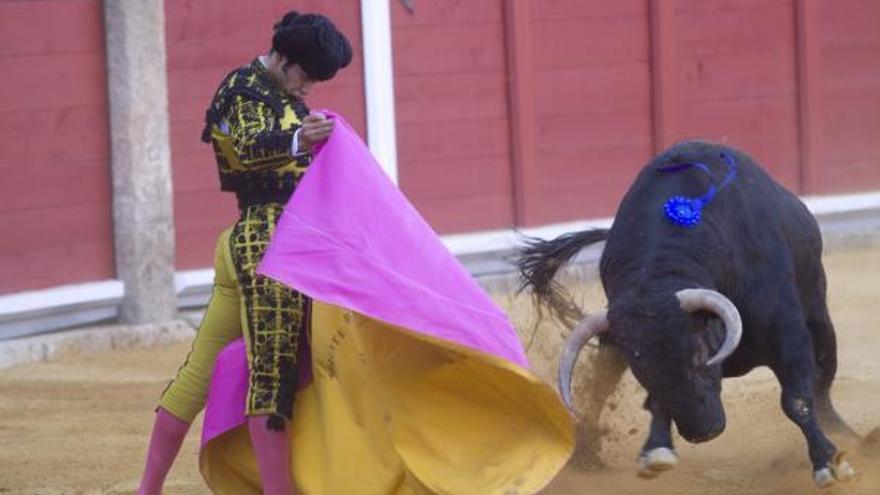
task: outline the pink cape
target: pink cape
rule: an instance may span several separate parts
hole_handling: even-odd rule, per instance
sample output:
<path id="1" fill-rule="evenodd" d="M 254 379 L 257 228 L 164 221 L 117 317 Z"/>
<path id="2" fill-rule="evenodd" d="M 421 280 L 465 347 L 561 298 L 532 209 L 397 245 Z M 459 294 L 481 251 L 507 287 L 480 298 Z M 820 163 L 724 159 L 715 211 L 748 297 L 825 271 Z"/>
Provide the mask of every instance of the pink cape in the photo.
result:
<path id="1" fill-rule="evenodd" d="M 336 305 L 409 330 L 496 356 L 523 367 L 528 365 L 523 349 L 509 320 L 449 251 L 431 228 L 384 172 L 359 137 L 340 116 L 328 113 L 337 122 L 332 135 L 316 154 L 315 159 L 286 207 L 258 271 L 319 301 Z M 243 423 L 247 385 L 247 366 L 243 343 L 239 340 L 222 351 L 217 360 L 205 412 L 202 445 L 219 435 Z"/>

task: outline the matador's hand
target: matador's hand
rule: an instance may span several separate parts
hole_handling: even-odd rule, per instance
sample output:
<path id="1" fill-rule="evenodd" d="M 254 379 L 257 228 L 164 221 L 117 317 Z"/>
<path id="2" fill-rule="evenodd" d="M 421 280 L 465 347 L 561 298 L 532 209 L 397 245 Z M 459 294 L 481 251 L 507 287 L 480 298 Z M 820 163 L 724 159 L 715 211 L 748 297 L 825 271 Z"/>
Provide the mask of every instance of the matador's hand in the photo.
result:
<path id="1" fill-rule="evenodd" d="M 322 113 L 315 112 L 303 118 L 299 139 L 300 148 L 305 151 L 311 151 L 314 146 L 326 140 L 331 133 L 334 127 L 334 121 L 328 118 Z"/>

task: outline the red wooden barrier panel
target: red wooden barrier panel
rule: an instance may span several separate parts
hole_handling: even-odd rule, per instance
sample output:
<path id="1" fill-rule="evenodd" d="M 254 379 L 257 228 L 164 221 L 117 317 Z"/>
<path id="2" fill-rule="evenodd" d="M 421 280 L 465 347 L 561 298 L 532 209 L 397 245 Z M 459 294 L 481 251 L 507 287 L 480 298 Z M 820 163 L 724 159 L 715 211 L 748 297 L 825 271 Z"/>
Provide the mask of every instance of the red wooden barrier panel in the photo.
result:
<path id="1" fill-rule="evenodd" d="M 0 240 L 0 294 L 73 283 L 114 278 L 114 269 L 110 189 L 109 142 L 104 49 L 101 3 L 93 0 L 0 2 L 0 63 L 4 67 L 0 100 Z"/>

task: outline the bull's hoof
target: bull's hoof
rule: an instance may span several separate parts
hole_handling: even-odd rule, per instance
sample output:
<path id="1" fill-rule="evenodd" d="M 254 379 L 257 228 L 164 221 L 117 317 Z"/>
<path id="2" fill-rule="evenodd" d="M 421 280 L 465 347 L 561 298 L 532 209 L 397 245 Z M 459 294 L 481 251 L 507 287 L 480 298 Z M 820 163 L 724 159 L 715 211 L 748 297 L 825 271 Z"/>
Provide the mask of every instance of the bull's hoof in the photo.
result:
<path id="1" fill-rule="evenodd" d="M 662 472 L 671 469 L 677 465 L 678 457 L 675 451 L 669 448 L 659 447 L 641 453 L 638 461 L 639 469 L 638 476 L 649 479 L 655 477 Z"/>
<path id="2" fill-rule="evenodd" d="M 839 482 L 845 482 L 854 478 L 856 473 L 854 469 L 848 461 L 844 459 L 844 452 L 838 452 L 833 459 L 831 464 L 821 469 L 814 472 L 814 482 L 818 488 L 827 488 Z"/>

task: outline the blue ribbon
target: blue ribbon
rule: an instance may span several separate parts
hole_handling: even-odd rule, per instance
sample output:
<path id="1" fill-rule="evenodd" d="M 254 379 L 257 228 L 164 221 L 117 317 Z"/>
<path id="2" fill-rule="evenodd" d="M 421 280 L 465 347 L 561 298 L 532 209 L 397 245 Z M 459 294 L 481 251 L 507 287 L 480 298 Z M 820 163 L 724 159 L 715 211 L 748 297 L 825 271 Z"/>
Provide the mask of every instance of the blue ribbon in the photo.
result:
<path id="1" fill-rule="evenodd" d="M 731 155 L 722 151 L 720 157 L 728 164 L 728 173 L 720 186 L 716 187 L 714 180 L 708 192 L 703 196 L 696 198 L 692 198 L 681 196 L 675 196 L 667 200 L 664 204 L 664 211 L 667 218 L 675 225 L 686 228 L 693 227 L 701 222 L 701 211 L 714 197 L 720 189 L 724 188 L 737 174 L 737 164 Z M 709 167 L 701 163 L 685 163 L 659 169 L 663 172 L 677 172 L 692 167 L 696 167 L 704 172 L 712 179 L 712 175 Z"/>

